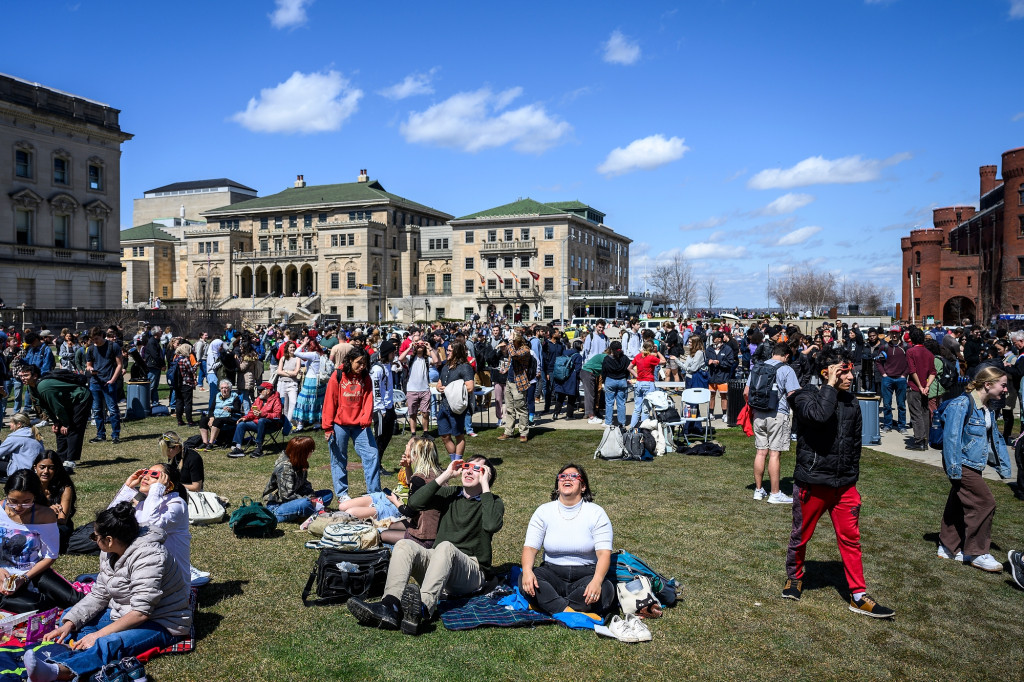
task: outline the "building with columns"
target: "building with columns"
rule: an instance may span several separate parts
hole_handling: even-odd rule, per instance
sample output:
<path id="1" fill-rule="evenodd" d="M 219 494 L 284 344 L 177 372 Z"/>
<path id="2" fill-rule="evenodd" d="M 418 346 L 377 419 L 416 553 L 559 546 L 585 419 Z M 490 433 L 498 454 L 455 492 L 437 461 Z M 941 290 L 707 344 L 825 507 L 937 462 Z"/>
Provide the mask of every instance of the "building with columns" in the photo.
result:
<path id="1" fill-rule="evenodd" d="M 24 305 L 36 309 L 68 309 L 74 307 L 110 309 L 120 307 L 121 264 L 119 250 L 120 208 L 120 146 L 133 137 L 119 128 L 119 111 L 108 105 L 0 73 L 0 149 L 5 150 L 0 170 L 0 296 L 8 308 Z"/>

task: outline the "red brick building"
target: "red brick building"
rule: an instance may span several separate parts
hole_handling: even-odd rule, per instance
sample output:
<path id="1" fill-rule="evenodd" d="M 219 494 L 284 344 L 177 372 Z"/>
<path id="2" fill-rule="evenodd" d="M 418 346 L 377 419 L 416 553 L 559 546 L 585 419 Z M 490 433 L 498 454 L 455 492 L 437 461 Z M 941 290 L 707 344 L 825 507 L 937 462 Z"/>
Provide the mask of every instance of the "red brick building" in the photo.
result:
<path id="1" fill-rule="evenodd" d="M 933 210 L 933 228 L 912 230 L 910 236 L 900 239 L 903 256 L 902 283 L 902 317 L 922 322 L 931 317 L 946 324 L 961 323 L 965 318 L 983 324 L 997 314 L 1024 314 L 1024 147 L 1005 152 L 1002 156 L 1001 180 L 997 178 L 998 167 L 994 165 L 980 166 L 980 207 L 956 205 Z"/>

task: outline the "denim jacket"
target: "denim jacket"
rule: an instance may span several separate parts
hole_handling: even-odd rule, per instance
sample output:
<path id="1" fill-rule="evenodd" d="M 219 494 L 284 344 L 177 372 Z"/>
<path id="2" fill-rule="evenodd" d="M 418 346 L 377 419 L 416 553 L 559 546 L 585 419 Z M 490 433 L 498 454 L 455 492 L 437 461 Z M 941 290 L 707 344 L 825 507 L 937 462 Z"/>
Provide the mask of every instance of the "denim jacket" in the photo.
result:
<path id="1" fill-rule="evenodd" d="M 962 467 L 966 466 L 981 472 L 988 463 L 985 420 L 984 411 L 975 405 L 971 394 L 965 394 L 949 402 L 942 414 L 943 424 L 943 460 L 945 471 L 950 479 L 959 480 L 962 476 Z M 1005 443 L 995 422 L 996 413 L 992 412 L 992 444 L 998 463 L 995 467 L 1001 478 L 1007 479 L 1011 474 L 1011 467 Z M 968 416 L 966 411 L 970 408 L 972 413 Z"/>

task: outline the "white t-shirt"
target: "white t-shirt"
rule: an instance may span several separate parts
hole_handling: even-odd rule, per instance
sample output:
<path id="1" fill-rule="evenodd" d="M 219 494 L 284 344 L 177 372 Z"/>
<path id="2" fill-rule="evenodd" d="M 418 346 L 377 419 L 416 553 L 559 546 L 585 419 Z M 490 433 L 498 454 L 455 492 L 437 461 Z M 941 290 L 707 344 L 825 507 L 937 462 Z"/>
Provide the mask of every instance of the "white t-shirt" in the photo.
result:
<path id="1" fill-rule="evenodd" d="M 582 501 L 571 507 L 566 507 L 556 500 L 537 507 L 529 523 L 524 545 L 544 552 L 544 561 L 551 564 L 566 566 L 582 566 L 595 564 L 597 560 L 596 550 L 611 550 L 613 545 L 613 529 L 606 512 L 597 504 Z"/>
<path id="2" fill-rule="evenodd" d="M 427 358 L 414 357 L 410 365 L 409 375 L 406 388 L 408 392 L 423 392 L 429 390 L 429 364 Z"/>

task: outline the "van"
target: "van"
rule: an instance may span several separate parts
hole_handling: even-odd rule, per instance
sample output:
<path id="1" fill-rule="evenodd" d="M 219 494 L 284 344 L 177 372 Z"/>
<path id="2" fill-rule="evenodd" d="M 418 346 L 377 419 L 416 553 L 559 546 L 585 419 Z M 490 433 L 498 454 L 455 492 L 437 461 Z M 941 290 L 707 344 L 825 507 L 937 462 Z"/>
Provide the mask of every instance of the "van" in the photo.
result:
<path id="1" fill-rule="evenodd" d="M 571 326 L 578 327 L 591 326 L 591 327 L 595 325 L 598 319 L 603 319 L 596 317 L 577 317 L 571 319 Z"/>

